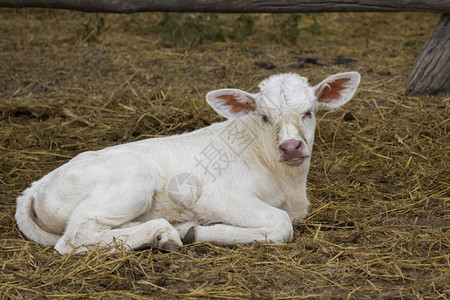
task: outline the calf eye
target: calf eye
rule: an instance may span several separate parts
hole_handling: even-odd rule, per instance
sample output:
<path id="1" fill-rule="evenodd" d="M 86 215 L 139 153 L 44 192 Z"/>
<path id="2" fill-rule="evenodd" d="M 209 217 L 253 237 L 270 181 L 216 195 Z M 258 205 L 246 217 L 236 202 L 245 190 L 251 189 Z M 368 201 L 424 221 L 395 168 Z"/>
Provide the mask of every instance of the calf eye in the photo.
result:
<path id="1" fill-rule="evenodd" d="M 308 110 L 304 115 L 303 118 L 311 118 L 312 116 L 312 111 Z"/>
<path id="2" fill-rule="evenodd" d="M 267 115 L 262 114 L 261 117 L 261 118 L 264 123 L 268 123 L 269 121 L 269 119 Z"/>

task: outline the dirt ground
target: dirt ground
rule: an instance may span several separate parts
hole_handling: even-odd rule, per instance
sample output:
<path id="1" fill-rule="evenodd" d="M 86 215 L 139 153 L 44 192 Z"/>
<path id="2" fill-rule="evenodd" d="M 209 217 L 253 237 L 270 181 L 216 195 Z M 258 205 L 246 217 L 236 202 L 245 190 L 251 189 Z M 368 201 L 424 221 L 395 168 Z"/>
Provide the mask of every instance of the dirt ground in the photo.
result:
<path id="1" fill-rule="evenodd" d="M 437 14 L 407 13 L 373 13 L 212 15 L 145 13 L 129 15 L 89 14 L 71 11 L 32 9 L 0 9 L 0 299 L 60 298 L 175 299 L 217 298 L 226 299 L 450 299 L 449 106 L 450 97 L 406 97 L 404 92 L 406 79 L 414 60 L 439 18 Z M 209 90 L 230 87 L 255 92 L 257 84 L 269 75 L 284 72 L 295 72 L 308 77 L 314 85 L 330 74 L 352 70 L 362 73 L 362 83 L 354 99 L 337 111 L 319 113 L 308 191 L 312 206 L 307 221 L 295 227 L 294 241 L 285 245 L 256 244 L 221 247 L 199 242 L 169 253 L 153 249 L 132 252 L 95 250 L 86 255 L 58 255 L 51 249 L 26 240 L 14 223 L 15 199 L 30 184 L 78 153 L 142 139 L 191 131 L 222 120 L 205 102 L 204 97 Z"/>

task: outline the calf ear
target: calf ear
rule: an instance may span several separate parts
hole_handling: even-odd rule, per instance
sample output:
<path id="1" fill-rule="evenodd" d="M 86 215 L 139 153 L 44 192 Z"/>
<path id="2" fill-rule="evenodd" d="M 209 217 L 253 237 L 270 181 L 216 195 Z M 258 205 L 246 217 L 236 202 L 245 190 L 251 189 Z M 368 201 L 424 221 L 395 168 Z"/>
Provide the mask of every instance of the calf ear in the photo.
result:
<path id="1" fill-rule="evenodd" d="M 319 103 L 329 109 L 333 109 L 338 107 L 344 104 L 350 100 L 354 94 L 360 82 L 360 74 L 356 72 L 348 72 L 330 76 L 314 87 L 315 95 Z"/>
<path id="2" fill-rule="evenodd" d="M 249 93 L 236 89 L 221 89 L 219 90 L 215 90 L 210 92 L 206 95 L 206 99 L 209 105 L 218 113 L 226 118 L 231 119 L 236 119 L 256 109 L 256 103 L 253 95 Z"/>

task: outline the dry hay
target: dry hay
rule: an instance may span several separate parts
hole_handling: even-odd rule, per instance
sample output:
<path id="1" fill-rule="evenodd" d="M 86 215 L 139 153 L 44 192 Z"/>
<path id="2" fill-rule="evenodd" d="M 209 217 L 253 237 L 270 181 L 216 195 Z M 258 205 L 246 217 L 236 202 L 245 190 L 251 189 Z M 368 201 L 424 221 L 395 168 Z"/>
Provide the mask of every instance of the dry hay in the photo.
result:
<path id="1" fill-rule="evenodd" d="M 404 96 L 404 83 L 414 58 L 440 16 L 433 14 L 341 14 L 297 15 L 195 15 L 195 19 L 176 14 L 98 15 L 64 11 L 1 9 L 0 14 L 0 227 L 0 298 L 166 298 L 204 298 L 411 299 L 448 299 L 450 291 L 449 221 L 449 149 L 448 128 L 449 98 L 429 97 L 417 98 Z M 154 250 L 112 253 L 97 249 L 85 256 L 73 255 L 61 256 L 24 238 L 14 223 L 15 197 L 32 182 L 80 152 L 150 137 L 169 135 L 199 128 L 221 119 L 204 102 L 205 92 L 216 88 L 233 87 L 254 91 L 258 82 L 272 73 L 293 71 L 308 76 L 314 84 L 329 74 L 348 70 L 360 71 L 363 79 L 361 87 L 353 100 L 340 110 L 320 114 L 309 182 L 309 193 L 312 204 L 311 213 L 305 222 L 295 227 L 295 241 L 286 245 L 259 244 L 218 247 L 205 243 L 192 244 L 170 254 Z M 357 60 L 349 64 L 334 64 L 338 56 Z M 295 34 L 301 28 L 297 41 Z"/>

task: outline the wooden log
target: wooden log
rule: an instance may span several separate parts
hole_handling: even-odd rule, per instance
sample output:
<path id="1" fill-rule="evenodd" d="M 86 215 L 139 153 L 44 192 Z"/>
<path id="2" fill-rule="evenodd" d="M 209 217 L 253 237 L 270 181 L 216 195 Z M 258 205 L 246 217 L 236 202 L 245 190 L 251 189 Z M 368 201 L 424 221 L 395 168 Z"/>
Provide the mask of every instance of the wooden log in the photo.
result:
<path id="1" fill-rule="evenodd" d="M 450 0 L 232 0 L 234 1 L 226 0 L 0 0 L 0 7 L 14 7 L 18 8 L 25 7 L 55 8 L 76 10 L 90 12 L 101 12 L 130 13 L 148 11 L 183 12 L 249 13 L 283 13 L 306 12 L 396 12 L 401 11 L 450 13 Z"/>
<path id="2" fill-rule="evenodd" d="M 408 78 L 406 88 L 406 95 L 417 95 L 432 94 L 445 95 L 450 94 L 450 14 L 444 14 L 437 25 L 416 59 Z"/>
<path id="3" fill-rule="evenodd" d="M 13 7 L 17 8 L 28 7 L 55 8 L 94 12 L 131 13 L 149 11 L 180 12 L 246 13 L 284 13 L 307 12 L 397 12 L 401 11 L 420 12 L 436 12 L 444 14 L 437 26 L 416 60 L 408 78 L 406 91 L 407 95 L 436 94 L 450 94 L 450 0 L 232 0 L 100 0 L 0 0 L 0 7 Z"/>

